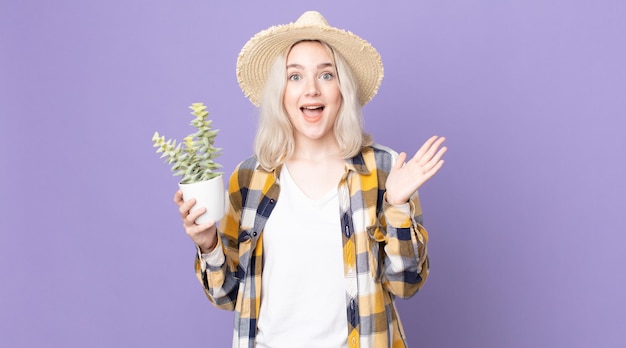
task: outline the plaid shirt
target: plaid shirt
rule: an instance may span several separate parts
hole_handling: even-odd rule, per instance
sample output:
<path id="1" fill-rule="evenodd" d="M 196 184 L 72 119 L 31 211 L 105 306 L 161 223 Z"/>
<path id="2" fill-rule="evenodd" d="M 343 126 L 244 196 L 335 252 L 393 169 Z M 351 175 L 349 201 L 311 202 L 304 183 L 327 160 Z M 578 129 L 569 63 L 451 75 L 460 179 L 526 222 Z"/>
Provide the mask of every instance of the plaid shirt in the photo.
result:
<path id="1" fill-rule="evenodd" d="M 385 201 L 385 181 L 397 155 L 394 151 L 379 145 L 364 147 L 360 154 L 346 161 L 346 171 L 340 182 L 338 191 L 343 240 L 344 273 L 346 281 L 346 303 L 348 334 L 347 341 L 350 348 L 360 347 L 367 348 L 406 347 L 405 335 L 394 302 L 394 297 L 409 298 L 419 290 L 427 278 L 429 267 L 426 247 L 429 235 L 422 226 L 421 207 L 416 193 L 406 205 L 392 206 Z M 251 157 L 239 165 L 231 177 L 229 184 L 229 209 L 221 223 L 217 247 L 211 254 L 197 257 L 195 267 L 196 273 L 210 301 L 220 309 L 235 310 L 233 347 L 254 348 L 260 307 L 261 278 L 263 271 L 263 252 L 262 233 L 266 222 L 279 196 L 280 188 L 278 180 L 281 167 L 271 172 L 262 170 L 255 158 Z"/>

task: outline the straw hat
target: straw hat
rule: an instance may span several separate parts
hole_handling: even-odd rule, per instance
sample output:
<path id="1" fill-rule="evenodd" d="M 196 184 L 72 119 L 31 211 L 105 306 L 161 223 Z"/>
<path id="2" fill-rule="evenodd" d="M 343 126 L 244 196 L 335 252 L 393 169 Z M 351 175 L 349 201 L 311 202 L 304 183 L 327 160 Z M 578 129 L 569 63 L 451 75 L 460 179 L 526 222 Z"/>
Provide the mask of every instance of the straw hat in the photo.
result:
<path id="1" fill-rule="evenodd" d="M 318 40 L 329 44 L 333 49 L 344 57 L 355 75 L 358 88 L 358 97 L 361 105 L 365 105 L 375 96 L 383 78 L 383 69 L 381 57 L 374 47 L 366 41 L 350 32 L 329 26 L 326 20 L 318 11 L 308 11 L 301 15 L 297 22 L 284 25 L 273 26 L 256 34 L 246 43 L 239 54 L 236 68 L 238 81 L 242 90 L 254 105 L 259 106 L 262 93 L 270 68 L 276 57 L 297 42 L 303 40 Z"/>

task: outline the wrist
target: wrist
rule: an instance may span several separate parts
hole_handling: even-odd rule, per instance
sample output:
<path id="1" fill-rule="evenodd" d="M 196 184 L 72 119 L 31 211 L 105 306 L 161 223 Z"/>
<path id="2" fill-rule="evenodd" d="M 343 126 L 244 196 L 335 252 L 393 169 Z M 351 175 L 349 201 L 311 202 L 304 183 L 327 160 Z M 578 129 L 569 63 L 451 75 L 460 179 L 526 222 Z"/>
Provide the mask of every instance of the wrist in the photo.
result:
<path id="1" fill-rule="evenodd" d="M 393 205 L 400 205 L 408 203 L 408 199 L 398 199 L 392 196 L 390 196 L 387 194 L 385 194 L 385 199 L 388 204 Z"/>
<path id="2" fill-rule="evenodd" d="M 207 254 L 213 251 L 216 247 L 218 243 L 217 242 L 217 237 L 212 243 L 201 245 L 197 245 L 198 248 L 202 254 Z"/>

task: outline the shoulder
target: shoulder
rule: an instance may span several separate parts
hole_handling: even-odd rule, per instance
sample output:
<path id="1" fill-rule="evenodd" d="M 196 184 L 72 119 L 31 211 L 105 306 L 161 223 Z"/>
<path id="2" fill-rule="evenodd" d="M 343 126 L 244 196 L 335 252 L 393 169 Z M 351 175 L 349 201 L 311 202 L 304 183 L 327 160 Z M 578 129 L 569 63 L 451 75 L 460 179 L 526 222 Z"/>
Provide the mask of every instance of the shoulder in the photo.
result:
<path id="1" fill-rule="evenodd" d="M 233 173 L 233 174 L 237 174 L 240 172 L 251 170 L 255 170 L 258 165 L 258 161 L 256 157 L 257 156 L 252 155 L 246 159 L 237 164 L 237 165 Z"/>
<path id="2" fill-rule="evenodd" d="M 258 164 L 256 156 L 250 156 L 250 157 L 239 163 L 231 174 L 229 182 L 229 186 L 233 189 L 237 190 L 243 187 L 247 186 L 247 184 L 251 179 Z"/>
<path id="3" fill-rule="evenodd" d="M 264 183 L 272 178 L 274 172 L 263 169 L 256 156 L 253 155 L 238 164 L 231 176 L 229 184 L 234 186 L 238 189 L 244 188 L 249 189 L 260 189 L 265 186 Z"/>
<path id="4" fill-rule="evenodd" d="M 256 156 L 252 155 L 243 161 L 238 164 L 236 171 L 254 171 L 258 167 L 259 163 Z"/>
<path id="5" fill-rule="evenodd" d="M 386 146 L 376 143 L 369 146 L 363 148 L 362 152 L 364 156 L 371 156 L 375 162 L 376 168 L 384 170 L 389 171 L 395 163 L 398 156 L 398 153 L 394 150 Z"/>
<path id="6" fill-rule="evenodd" d="M 375 143 L 376 144 L 374 144 L 370 146 L 377 155 L 382 156 L 390 156 L 395 159 L 396 157 L 397 159 L 398 154 L 396 151 L 391 148 L 384 145 Z"/>

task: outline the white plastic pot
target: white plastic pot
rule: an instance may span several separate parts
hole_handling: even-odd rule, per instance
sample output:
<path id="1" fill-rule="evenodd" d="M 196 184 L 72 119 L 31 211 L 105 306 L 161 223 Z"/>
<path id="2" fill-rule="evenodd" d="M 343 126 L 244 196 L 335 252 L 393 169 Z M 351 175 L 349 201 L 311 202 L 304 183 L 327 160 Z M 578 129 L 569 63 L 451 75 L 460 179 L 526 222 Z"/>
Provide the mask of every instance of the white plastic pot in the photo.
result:
<path id="1" fill-rule="evenodd" d="M 197 224 L 202 224 L 211 221 L 219 222 L 224 215 L 225 207 L 225 189 L 222 175 L 209 180 L 186 184 L 179 183 L 179 187 L 183 194 L 183 200 L 187 201 L 191 199 L 195 199 L 196 203 L 191 209 L 191 213 L 202 207 L 206 207 L 206 212 L 195 220 Z"/>

